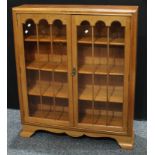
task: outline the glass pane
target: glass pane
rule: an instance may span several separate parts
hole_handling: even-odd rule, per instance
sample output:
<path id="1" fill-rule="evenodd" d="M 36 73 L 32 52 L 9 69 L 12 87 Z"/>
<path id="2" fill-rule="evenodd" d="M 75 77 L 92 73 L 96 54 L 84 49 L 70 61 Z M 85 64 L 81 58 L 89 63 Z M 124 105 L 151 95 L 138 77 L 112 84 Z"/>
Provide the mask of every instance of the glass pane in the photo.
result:
<path id="1" fill-rule="evenodd" d="M 90 22 L 84 21 L 83 21 L 80 26 L 77 26 L 77 33 L 78 45 L 77 43 L 78 49 L 78 69 L 79 73 L 85 73 L 87 72 L 88 74 L 92 73 L 93 69 L 92 62 L 92 29 L 89 23 Z"/>
<path id="2" fill-rule="evenodd" d="M 87 73 L 88 74 L 92 74 L 94 66 L 92 64 L 92 46 L 90 45 L 82 44 L 78 44 L 78 69 L 79 73 L 83 74 Z"/>
<path id="3" fill-rule="evenodd" d="M 86 101 L 79 100 L 78 106 L 79 106 L 78 110 L 79 114 L 79 118 L 78 119 L 79 123 L 85 123 L 92 124 L 93 119 L 92 116 L 93 116 L 92 113 L 92 102 L 90 101 L 84 100 Z"/>
<path id="4" fill-rule="evenodd" d="M 35 70 L 27 70 L 26 74 L 27 72 L 27 90 L 29 95 L 40 95 L 39 79 L 39 71 Z"/>
<path id="5" fill-rule="evenodd" d="M 95 124 L 98 125 L 106 125 L 107 113 L 107 79 L 106 75 L 95 74 L 95 89 L 94 94 L 95 98 L 93 115 L 94 115 L 93 118 L 94 119 L 93 122 L 94 126 Z"/>
<path id="6" fill-rule="evenodd" d="M 77 33 L 78 41 L 77 45 L 78 51 L 78 104 L 79 110 L 78 108 L 79 116 L 79 123 L 96 124 L 105 124 L 106 116 L 106 112 L 107 91 L 107 86 L 106 88 L 107 80 L 107 76 L 106 78 L 107 70 L 107 46 L 105 46 L 107 39 L 107 28 L 106 28 L 104 23 L 100 22 L 97 23 L 95 27 L 90 26 L 89 22 L 83 21 L 81 25 L 77 27 Z M 92 36 L 92 32 L 94 33 Z M 99 109 L 100 106 L 100 111 Z"/>
<path id="7" fill-rule="evenodd" d="M 54 63 L 56 65 L 55 70 L 59 72 L 59 71 L 62 72 L 67 72 L 67 43 L 66 38 L 67 40 L 66 31 L 66 25 L 65 25 L 59 20 L 55 20 L 52 26 L 52 39 L 53 43 L 52 45 L 52 49 L 53 51 L 51 56 L 50 54 L 50 57 Z"/>
<path id="8" fill-rule="evenodd" d="M 125 35 L 124 34 L 125 29 L 121 25 L 119 22 L 113 22 L 110 27 L 109 30 L 109 45 L 109 67 L 108 69 L 109 71 L 108 95 L 108 100 L 109 104 L 108 109 L 108 125 L 113 126 L 118 126 L 122 127 L 123 126 L 122 121 L 123 123 L 123 108 L 124 86 L 124 39 Z"/>
<path id="9" fill-rule="evenodd" d="M 107 123 L 107 104 L 106 103 L 108 102 L 99 101 L 97 102 L 96 100 L 94 107 L 94 119 L 93 124 L 96 125 L 106 125 Z"/>
<path id="10" fill-rule="evenodd" d="M 94 63 L 96 67 L 95 71 L 96 75 L 106 75 L 107 73 L 108 66 L 107 63 L 107 58 L 108 54 L 107 50 L 108 40 L 107 31 L 108 33 L 107 29 L 109 28 L 106 27 L 104 22 L 99 21 L 95 24 L 94 31 L 94 38 L 95 36 L 94 43 Z"/>
<path id="11" fill-rule="evenodd" d="M 107 28 L 104 22 L 100 21 L 99 21 L 95 24 L 94 31 L 94 38 L 95 36 L 94 40 L 95 44 L 98 44 L 101 45 L 99 44 L 103 45 L 103 44 L 107 45 L 107 40 L 108 42 L 107 37 Z"/>
<path id="12" fill-rule="evenodd" d="M 55 110 L 54 110 L 56 114 L 55 115 L 55 119 L 57 120 L 68 121 L 69 119 L 69 112 L 68 103 L 68 99 L 58 98 L 56 98 L 55 103 Z"/>
<path id="13" fill-rule="evenodd" d="M 77 26 L 77 41 L 78 59 L 78 109 L 79 113 L 78 117 L 79 123 L 92 123 L 92 101 L 91 101 L 93 96 L 92 81 L 92 77 L 91 75 L 93 71 L 92 60 L 92 28 L 89 23 L 90 22 L 84 21 L 79 25 L 81 26 Z"/>
<path id="14" fill-rule="evenodd" d="M 49 24 L 46 20 L 43 19 L 39 21 L 38 25 L 34 24 L 33 20 L 29 20 L 23 25 L 25 56 L 26 71 L 27 81 L 28 100 L 29 108 L 29 115 L 33 117 L 37 117 L 65 121 L 69 121 L 69 116 L 68 81 L 68 71 L 67 73 L 68 67 L 67 56 L 66 25 L 63 25 L 60 20 L 56 20 L 53 24 Z M 25 33 L 26 29 L 28 32 Z"/>
<path id="15" fill-rule="evenodd" d="M 43 19 L 39 21 L 38 29 L 38 33 L 39 41 L 50 41 L 50 26 L 46 20 Z"/>
<path id="16" fill-rule="evenodd" d="M 89 44 L 91 44 L 92 40 L 92 28 L 89 23 L 88 21 L 84 21 L 80 24 L 81 25 L 77 27 L 77 37 L 78 43 Z"/>
<path id="17" fill-rule="evenodd" d="M 23 26 L 23 35 L 25 40 L 29 40 L 34 41 L 32 40 L 36 39 L 37 36 L 36 31 L 36 26 L 33 20 L 32 19 L 28 19 L 24 25 Z"/>
<path id="18" fill-rule="evenodd" d="M 116 21 L 115 23 L 115 21 L 111 24 L 110 29 L 110 36 L 109 34 L 110 38 L 110 44 L 113 45 L 124 45 L 124 41 L 125 39 L 124 38 L 125 34 L 124 31 L 125 33 L 124 29 L 125 31 L 124 27 L 122 27 L 120 23 Z"/>
<path id="19" fill-rule="evenodd" d="M 54 42 L 58 42 L 65 43 L 66 41 L 66 37 L 67 39 L 66 34 L 66 25 L 65 25 L 59 20 L 55 20 L 53 24 L 52 25 L 52 37 Z"/>

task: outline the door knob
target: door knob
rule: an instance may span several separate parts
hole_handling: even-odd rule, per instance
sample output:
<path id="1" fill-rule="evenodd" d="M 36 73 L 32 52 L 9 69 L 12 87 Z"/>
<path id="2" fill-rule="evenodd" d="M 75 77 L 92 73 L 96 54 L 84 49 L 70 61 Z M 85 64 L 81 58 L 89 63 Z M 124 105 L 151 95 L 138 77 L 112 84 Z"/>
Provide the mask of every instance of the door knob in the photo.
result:
<path id="1" fill-rule="evenodd" d="M 73 68 L 72 71 L 72 76 L 75 76 L 76 74 L 76 68 Z"/>

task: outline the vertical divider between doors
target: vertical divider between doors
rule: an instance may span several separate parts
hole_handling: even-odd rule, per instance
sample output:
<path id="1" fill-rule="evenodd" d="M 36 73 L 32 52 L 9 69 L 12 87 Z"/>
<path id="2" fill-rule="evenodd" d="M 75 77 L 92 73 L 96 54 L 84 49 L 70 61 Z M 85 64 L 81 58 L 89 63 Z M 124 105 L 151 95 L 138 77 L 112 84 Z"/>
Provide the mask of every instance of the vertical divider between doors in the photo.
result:
<path id="1" fill-rule="evenodd" d="M 72 43 L 71 41 L 72 59 L 72 70 L 74 66 L 77 71 L 77 74 L 74 76 L 72 76 L 72 86 L 73 94 L 72 92 L 73 102 L 73 110 L 74 108 L 73 115 L 74 115 L 73 120 L 74 123 L 73 124 L 74 126 L 78 126 L 78 118 L 79 120 L 78 115 L 78 71 L 77 60 L 78 62 L 77 54 L 78 50 L 77 52 L 78 47 L 77 42 L 77 26 L 75 18 L 76 18 L 76 15 L 70 15 L 72 16 L 71 19 L 72 23 L 71 21 L 72 33 L 71 39 Z"/>
<path id="2" fill-rule="evenodd" d="M 69 77 L 71 80 L 70 79 L 71 88 L 72 92 L 69 93 L 71 93 L 71 97 L 72 99 L 70 105 L 71 103 L 71 108 L 73 108 L 69 111 L 73 111 L 72 112 L 70 117 L 72 118 L 71 121 L 72 126 L 75 126 L 75 118 L 74 114 L 75 116 L 74 112 L 75 114 L 74 107 L 74 94 L 73 79 L 72 75 L 73 61 L 73 44 L 74 40 L 73 42 L 74 35 L 73 37 L 73 32 L 75 33 L 77 31 L 73 31 L 73 28 L 74 24 L 73 25 L 74 16 L 72 15 L 70 15 L 70 24 L 69 22 L 70 25 L 71 33 L 69 33 L 70 35 L 70 46 L 69 44 L 70 48 L 70 60 L 71 58 L 70 63 L 71 61 L 70 66 L 70 71 L 72 72 L 69 72 Z M 69 31 L 68 29 L 67 33 Z"/>
<path id="3" fill-rule="evenodd" d="M 73 79 L 72 75 L 73 61 L 73 55 L 72 57 L 73 53 L 72 40 L 73 39 L 72 35 L 74 35 L 73 32 L 72 22 L 73 18 L 72 20 L 72 15 L 67 15 L 66 21 L 67 19 L 66 26 L 66 31 L 67 47 L 67 61 L 68 67 L 67 67 L 68 83 L 68 95 L 69 111 L 69 120 L 70 126 L 74 126 L 74 100 L 73 96 L 74 92 L 73 87 Z"/>

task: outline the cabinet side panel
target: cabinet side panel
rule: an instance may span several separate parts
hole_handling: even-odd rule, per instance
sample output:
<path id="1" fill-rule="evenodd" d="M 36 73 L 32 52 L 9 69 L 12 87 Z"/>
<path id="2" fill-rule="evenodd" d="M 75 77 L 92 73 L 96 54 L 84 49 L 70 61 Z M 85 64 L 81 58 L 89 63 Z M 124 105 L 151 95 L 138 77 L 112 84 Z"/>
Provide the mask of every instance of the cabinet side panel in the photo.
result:
<path id="1" fill-rule="evenodd" d="M 137 47 L 137 22 L 138 14 L 136 11 L 135 15 L 134 13 L 132 17 L 131 28 L 131 48 L 130 65 L 130 73 L 129 90 L 129 103 L 128 118 L 129 122 L 128 127 L 128 131 L 129 135 L 132 135 L 133 133 L 133 128 L 134 112 L 135 95 L 135 87 L 136 71 L 136 63 Z"/>
<path id="2" fill-rule="evenodd" d="M 14 38 L 15 53 L 16 65 L 17 76 L 18 88 L 18 94 L 19 98 L 20 112 L 22 125 L 24 122 L 24 112 L 23 101 L 21 87 L 21 80 L 20 71 L 19 56 L 19 43 L 18 39 L 19 41 L 18 28 L 18 22 L 17 15 L 15 11 L 12 12 L 13 22 Z"/>

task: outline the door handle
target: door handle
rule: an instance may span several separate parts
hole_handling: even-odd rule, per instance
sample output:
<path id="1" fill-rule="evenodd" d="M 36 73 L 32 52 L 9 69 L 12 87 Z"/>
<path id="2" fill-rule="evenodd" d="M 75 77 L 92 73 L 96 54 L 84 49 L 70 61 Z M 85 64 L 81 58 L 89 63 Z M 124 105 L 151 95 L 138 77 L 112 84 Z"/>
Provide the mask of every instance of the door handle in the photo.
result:
<path id="1" fill-rule="evenodd" d="M 72 71 L 72 76 L 75 76 L 76 74 L 76 68 L 73 68 Z"/>

